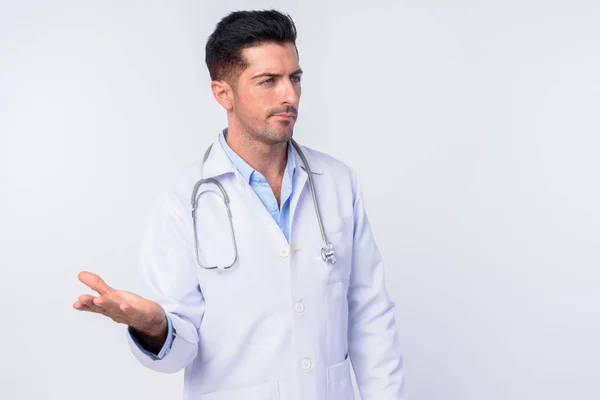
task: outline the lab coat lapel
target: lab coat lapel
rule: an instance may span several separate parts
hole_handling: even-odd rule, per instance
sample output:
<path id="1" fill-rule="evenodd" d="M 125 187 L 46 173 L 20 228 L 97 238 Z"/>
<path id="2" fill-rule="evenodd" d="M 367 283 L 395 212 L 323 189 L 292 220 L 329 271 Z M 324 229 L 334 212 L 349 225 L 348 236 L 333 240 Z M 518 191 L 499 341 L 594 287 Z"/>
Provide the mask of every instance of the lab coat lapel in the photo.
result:
<path id="1" fill-rule="evenodd" d="M 212 143 L 209 154 L 204 163 L 203 172 L 203 178 L 214 178 L 227 173 L 235 173 L 235 168 L 227 156 L 220 144 L 218 136 L 217 139 Z"/>
<path id="2" fill-rule="evenodd" d="M 268 228 L 274 236 L 278 238 L 284 247 L 287 243 L 285 236 L 277 224 L 269 213 L 265 208 L 259 197 L 236 169 L 220 144 L 218 135 L 216 140 L 212 145 L 210 152 L 204 164 L 203 178 L 217 178 L 225 174 L 231 173 L 236 175 L 235 181 L 244 188 L 241 192 L 245 199 L 241 202 L 245 205 L 243 212 L 251 212 L 250 209 L 256 209 L 256 217 L 260 217 L 261 225 Z M 230 201 L 235 201 L 235 198 L 230 197 Z M 237 219 L 237 215 L 233 215 L 234 220 Z"/>

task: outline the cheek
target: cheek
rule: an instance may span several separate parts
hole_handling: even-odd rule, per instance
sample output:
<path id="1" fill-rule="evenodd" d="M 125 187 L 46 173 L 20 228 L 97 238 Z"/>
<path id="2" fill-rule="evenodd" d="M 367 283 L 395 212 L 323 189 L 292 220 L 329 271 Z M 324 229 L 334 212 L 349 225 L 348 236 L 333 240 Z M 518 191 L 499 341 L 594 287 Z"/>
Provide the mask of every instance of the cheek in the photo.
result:
<path id="1" fill-rule="evenodd" d="M 264 121 L 268 115 L 269 109 L 262 104 L 264 104 L 262 99 L 254 97 L 251 99 L 248 97 L 243 99 L 239 98 L 236 102 L 236 115 L 241 119 L 248 122 L 257 122 Z"/>

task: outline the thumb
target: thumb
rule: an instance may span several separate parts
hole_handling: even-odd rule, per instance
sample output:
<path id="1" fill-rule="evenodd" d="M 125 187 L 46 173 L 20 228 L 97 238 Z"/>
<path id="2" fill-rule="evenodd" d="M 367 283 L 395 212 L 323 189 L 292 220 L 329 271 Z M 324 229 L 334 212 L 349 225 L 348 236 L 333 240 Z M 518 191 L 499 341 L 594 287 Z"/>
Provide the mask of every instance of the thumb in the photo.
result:
<path id="1" fill-rule="evenodd" d="M 106 295 L 116 290 L 109 286 L 97 275 L 93 273 L 85 271 L 79 273 L 78 277 L 80 281 L 101 295 Z"/>

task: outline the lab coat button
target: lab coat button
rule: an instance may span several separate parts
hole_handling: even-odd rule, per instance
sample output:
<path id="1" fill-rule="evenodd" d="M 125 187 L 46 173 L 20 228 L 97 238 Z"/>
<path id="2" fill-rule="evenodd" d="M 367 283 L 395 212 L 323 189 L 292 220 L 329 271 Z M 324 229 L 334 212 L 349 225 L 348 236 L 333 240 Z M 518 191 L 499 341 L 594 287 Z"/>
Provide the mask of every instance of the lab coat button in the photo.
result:
<path id="1" fill-rule="evenodd" d="M 285 258 L 289 256 L 289 248 L 285 247 L 287 248 L 282 248 L 280 251 L 280 256 L 283 258 Z"/>
<path id="2" fill-rule="evenodd" d="M 307 359 L 305 359 L 301 361 L 301 366 L 303 370 L 307 371 L 312 367 L 312 363 L 311 360 Z"/>
<path id="3" fill-rule="evenodd" d="M 295 308 L 296 312 L 301 313 L 303 313 L 305 309 L 304 304 L 300 302 L 299 302 L 295 304 Z"/>

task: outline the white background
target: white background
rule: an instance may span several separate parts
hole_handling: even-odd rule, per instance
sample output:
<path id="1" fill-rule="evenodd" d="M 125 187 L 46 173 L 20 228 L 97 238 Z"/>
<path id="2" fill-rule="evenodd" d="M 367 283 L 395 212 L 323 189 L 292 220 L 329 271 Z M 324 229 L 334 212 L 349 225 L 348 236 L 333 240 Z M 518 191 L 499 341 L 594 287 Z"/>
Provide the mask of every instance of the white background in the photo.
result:
<path id="1" fill-rule="evenodd" d="M 97 272 L 116 288 L 134 288 L 137 257 L 147 211 L 153 197 L 182 168 L 199 157 L 227 121 L 211 94 L 204 60 L 204 45 L 218 20 L 230 11 L 242 8 L 278 8 L 293 15 L 299 30 L 298 46 L 305 75 L 296 137 L 299 142 L 334 155 L 357 170 L 364 186 L 367 210 L 387 267 L 387 283 L 396 305 L 410 400 L 596 400 L 600 398 L 600 77 L 600 7 L 596 1 L 330 1 L 212 2 L 190 1 L 0 1 L 0 296 L 2 308 L 0 331 L 0 399 L 180 399 L 183 376 L 157 374 L 138 365 L 126 347 L 124 328 L 100 316 L 76 312 L 70 307 L 79 294 L 87 292 L 76 276 L 81 269 Z"/>

